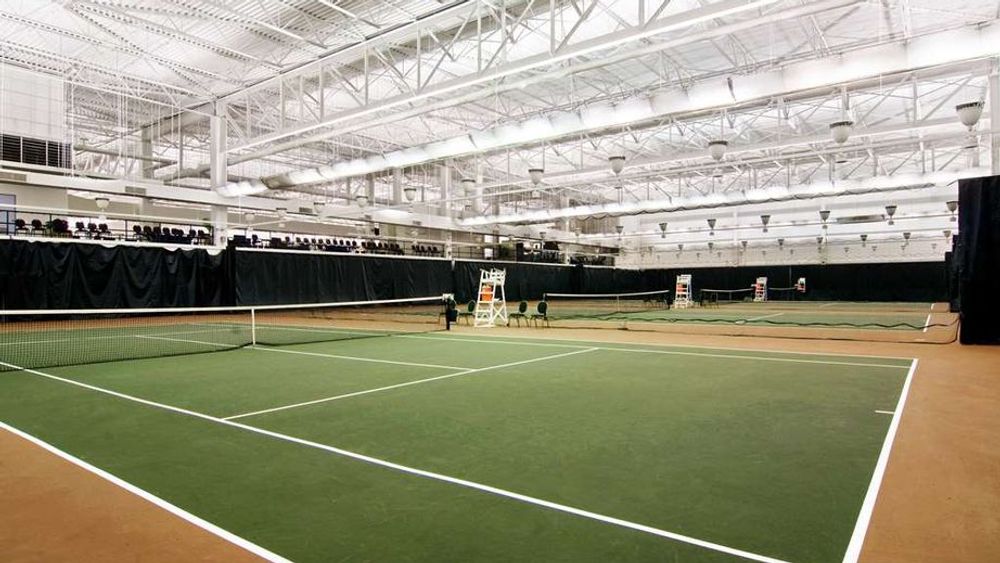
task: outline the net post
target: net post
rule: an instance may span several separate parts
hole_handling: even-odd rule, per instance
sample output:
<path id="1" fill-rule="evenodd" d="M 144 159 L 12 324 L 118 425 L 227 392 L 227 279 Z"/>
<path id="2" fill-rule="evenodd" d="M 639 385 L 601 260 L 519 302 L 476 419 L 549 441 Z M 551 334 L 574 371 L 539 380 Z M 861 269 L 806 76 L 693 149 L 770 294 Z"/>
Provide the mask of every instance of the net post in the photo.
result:
<path id="1" fill-rule="evenodd" d="M 250 311 L 251 325 L 251 346 L 255 347 L 257 342 L 256 335 L 256 328 L 255 309 L 251 307 Z"/>

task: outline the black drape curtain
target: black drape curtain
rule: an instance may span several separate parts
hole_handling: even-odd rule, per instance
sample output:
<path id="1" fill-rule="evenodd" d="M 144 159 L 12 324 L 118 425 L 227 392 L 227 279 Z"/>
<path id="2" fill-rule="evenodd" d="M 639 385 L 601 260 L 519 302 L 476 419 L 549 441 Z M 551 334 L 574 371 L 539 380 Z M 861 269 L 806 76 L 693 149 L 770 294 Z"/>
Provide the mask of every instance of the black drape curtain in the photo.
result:
<path id="1" fill-rule="evenodd" d="M 458 302 L 466 302 L 477 297 L 481 269 L 497 268 L 506 270 L 505 292 L 507 301 L 535 300 L 542 298 L 545 293 L 575 293 L 579 284 L 575 279 L 579 274 L 576 266 L 524 263 L 506 263 L 467 261 L 454 261 L 454 294 Z"/>
<path id="2" fill-rule="evenodd" d="M 420 297 L 454 293 L 460 303 L 476 298 L 480 269 L 502 268 L 507 270 L 506 296 L 509 301 L 541 299 L 545 293 L 611 293 L 673 289 L 677 274 L 691 274 L 695 290 L 749 288 L 759 276 L 768 276 L 770 287 L 791 287 L 799 277 L 807 277 L 809 291 L 798 298 L 819 300 L 898 301 L 940 301 L 955 297 L 955 288 L 973 283 L 972 273 L 990 272 L 999 261 L 963 267 L 962 249 L 988 249 L 988 237 L 973 244 L 957 239 L 950 266 L 944 262 L 682 268 L 639 270 L 546 264 L 400 258 L 356 255 L 243 250 L 232 248 L 214 255 L 204 250 L 169 251 L 163 248 L 18 241 L 0 241 L 0 293 L 3 308 L 95 308 L 283 304 L 333 302 Z M 972 225 L 969 232 L 982 232 Z"/>
<path id="3" fill-rule="evenodd" d="M 441 260 L 422 260 L 352 255 L 290 253 L 286 252 L 261 252 L 234 250 L 236 271 L 235 278 L 236 303 L 240 305 L 335 302 L 434 296 L 451 292 L 452 283 L 451 263 Z"/>
<path id="4" fill-rule="evenodd" d="M 1000 316 L 1000 296 L 998 292 L 1000 276 L 1000 176 L 993 176 L 959 181 L 959 226 L 958 243 L 954 249 L 959 289 L 961 326 L 960 341 L 964 344 L 1000 344 L 1000 325 L 997 321 Z"/>
<path id="5" fill-rule="evenodd" d="M 0 241 L 0 296 L 4 309 L 40 309 L 215 306 L 222 304 L 223 289 L 228 282 L 224 266 L 224 253 L 211 254 L 203 250 L 170 250 L 159 248 L 63 243 L 32 242 L 21 240 Z"/>
<path id="6" fill-rule="evenodd" d="M 946 271 L 944 262 L 912 262 L 908 263 L 885 263 L 773 266 L 754 266 L 662 269 L 644 271 L 646 290 L 672 289 L 677 275 L 690 274 L 695 297 L 701 289 L 742 289 L 751 287 L 759 276 L 766 276 L 770 288 L 792 288 L 800 277 L 806 277 L 808 291 L 804 294 L 796 295 L 796 299 L 824 301 L 832 300 L 855 301 L 903 301 L 922 302 L 941 301 L 947 298 Z"/>

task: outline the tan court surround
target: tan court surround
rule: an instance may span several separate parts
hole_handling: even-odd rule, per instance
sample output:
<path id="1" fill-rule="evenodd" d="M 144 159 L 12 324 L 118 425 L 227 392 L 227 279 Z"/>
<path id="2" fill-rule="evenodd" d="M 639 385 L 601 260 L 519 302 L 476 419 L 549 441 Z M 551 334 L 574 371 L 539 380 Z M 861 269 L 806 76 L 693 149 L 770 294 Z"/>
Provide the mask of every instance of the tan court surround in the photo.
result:
<path id="1" fill-rule="evenodd" d="M 486 335 L 755 349 L 817 353 L 866 354 L 914 357 L 920 359 L 860 560 L 865 563 L 997 562 L 1000 558 L 1000 403 L 1000 347 L 818 340 L 700 335 L 587 329 L 472 329 L 462 326 L 456 332 L 479 336 Z M 0 432 L 0 552 L 4 561 L 250 561 L 256 557 L 8 432 Z"/>

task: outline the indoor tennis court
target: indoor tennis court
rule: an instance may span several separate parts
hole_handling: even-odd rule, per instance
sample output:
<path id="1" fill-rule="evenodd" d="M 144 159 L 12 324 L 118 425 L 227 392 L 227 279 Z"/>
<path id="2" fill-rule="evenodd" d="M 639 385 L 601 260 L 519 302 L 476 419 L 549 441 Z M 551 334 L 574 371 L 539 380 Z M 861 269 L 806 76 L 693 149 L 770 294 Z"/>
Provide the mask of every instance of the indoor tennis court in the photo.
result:
<path id="1" fill-rule="evenodd" d="M 996 0 L 0 0 L 0 563 L 730 563 L 997 563 L 1000 555 L 1000 17 Z"/>
<path id="2" fill-rule="evenodd" d="M 480 336 L 467 331 L 332 335 L 333 341 L 238 348 L 211 353 L 16 371 L 2 377 L 6 422 L 290 560 L 322 560 L 328 552 L 380 560 L 405 558 L 413 545 L 452 557 L 548 558 L 598 561 L 624 556 L 647 560 L 840 561 L 865 524 L 862 508 L 894 424 L 916 361 L 908 358 L 811 354 Z M 188 347 L 231 347 L 202 338 L 220 334 L 203 330 L 183 336 Z M 177 326 L 114 339 L 177 338 Z"/>

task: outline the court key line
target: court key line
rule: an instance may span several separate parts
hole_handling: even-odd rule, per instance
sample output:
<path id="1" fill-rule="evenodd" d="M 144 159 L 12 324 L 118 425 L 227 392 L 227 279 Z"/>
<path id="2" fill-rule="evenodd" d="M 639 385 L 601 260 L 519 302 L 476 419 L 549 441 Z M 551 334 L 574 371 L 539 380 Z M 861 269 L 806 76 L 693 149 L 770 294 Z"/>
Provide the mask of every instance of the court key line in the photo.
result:
<path id="1" fill-rule="evenodd" d="M 689 352 L 670 350 L 641 349 L 617 347 L 606 347 L 596 346 L 596 350 L 674 355 L 679 355 L 714 358 L 737 359 L 828 365 L 837 365 L 859 367 L 872 367 L 885 368 L 908 369 L 909 365 L 898 365 L 856 362 L 811 360 L 792 358 L 729 354 L 715 354 L 699 352 Z M 451 337 L 437 337 L 406 335 L 395 335 L 394 338 L 405 338 L 426 339 L 444 341 L 448 340 L 487 343 L 496 343 L 516 345 L 520 346 L 527 345 L 572 348 L 583 348 L 583 345 L 562 344 L 507 342 L 497 340 Z M 812 355 L 824 355 L 808 353 Z"/>
<path id="2" fill-rule="evenodd" d="M 288 435 L 149 400 L 89 384 L 0 361 L 0 365 L 30 374 L 172 412 L 324 451 L 370 464 L 429 479 L 444 482 L 549 509 L 645 533 L 763 563 L 789 563 L 782 560 L 734 548 L 685 535 L 613 517 L 476 482 L 416 468 L 367 455 Z"/>
<path id="3" fill-rule="evenodd" d="M 462 367 L 390 360 L 363 357 L 316 353 L 303 351 L 287 350 L 260 345 L 256 345 L 252 349 L 266 351 L 326 357 L 345 360 L 408 366 L 413 367 L 421 367 L 439 369 L 464 370 L 469 368 Z M 141 335 L 137 335 L 136 338 L 142 338 L 171 341 L 191 343 L 222 348 L 238 348 L 242 345 L 225 344 L 185 339 L 181 339 L 158 336 Z"/>
<path id="4" fill-rule="evenodd" d="M 343 394 L 309 401 L 224 417 L 223 420 L 232 420 L 312 405 L 374 393 L 450 378 L 503 368 L 512 367 L 542 361 L 555 359 L 597 350 L 596 348 L 590 348 L 570 352 L 508 363 L 480 368 L 466 368 L 458 372 L 371 389 Z M 325 354 L 311 354 L 321 356 Z M 276 352 L 285 350 L 272 350 Z"/>

